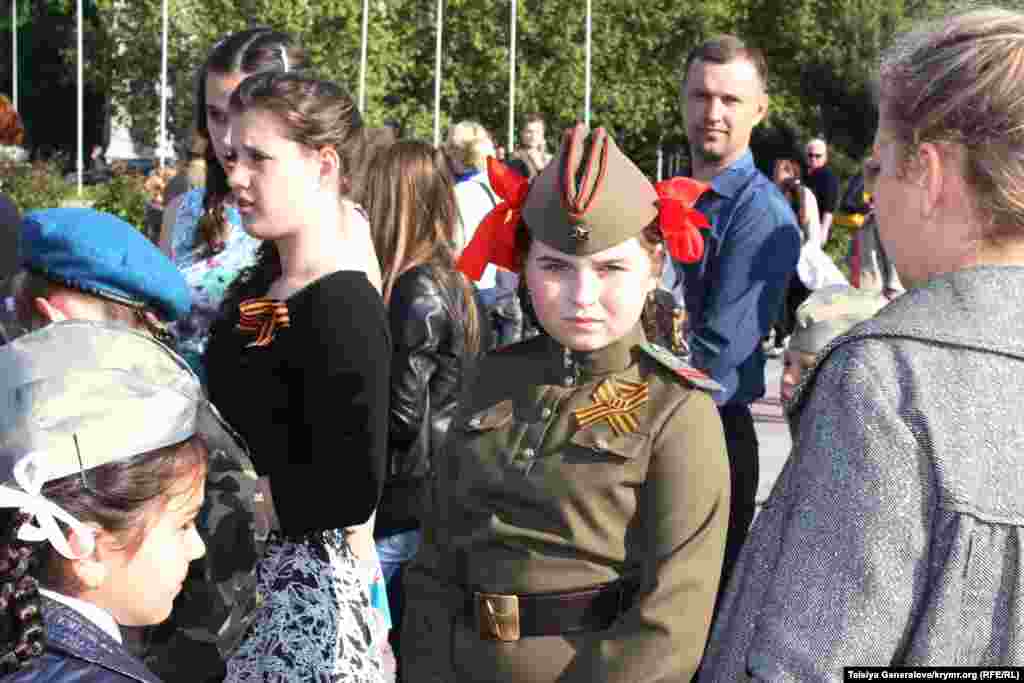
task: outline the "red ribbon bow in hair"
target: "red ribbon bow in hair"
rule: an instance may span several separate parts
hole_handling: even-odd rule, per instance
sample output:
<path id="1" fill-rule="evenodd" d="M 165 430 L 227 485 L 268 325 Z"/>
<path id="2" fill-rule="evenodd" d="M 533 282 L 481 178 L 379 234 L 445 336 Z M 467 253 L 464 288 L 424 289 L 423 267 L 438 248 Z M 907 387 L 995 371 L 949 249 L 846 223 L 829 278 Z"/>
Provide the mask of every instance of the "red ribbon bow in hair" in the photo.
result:
<path id="1" fill-rule="evenodd" d="M 693 207 L 699 198 L 710 186 L 690 178 L 677 177 L 654 184 L 658 199 L 660 225 L 668 251 L 675 260 L 685 263 L 696 263 L 702 258 L 704 250 L 704 241 L 699 229 L 711 227 L 705 215 Z"/>
<path id="2" fill-rule="evenodd" d="M 517 272 L 520 265 L 515 243 L 516 231 L 529 189 L 529 181 L 493 157 L 487 157 L 488 173 L 492 188 L 504 201 L 498 204 L 482 219 L 469 243 L 464 249 L 457 263 L 457 268 L 472 280 L 478 281 L 489 263 Z"/>

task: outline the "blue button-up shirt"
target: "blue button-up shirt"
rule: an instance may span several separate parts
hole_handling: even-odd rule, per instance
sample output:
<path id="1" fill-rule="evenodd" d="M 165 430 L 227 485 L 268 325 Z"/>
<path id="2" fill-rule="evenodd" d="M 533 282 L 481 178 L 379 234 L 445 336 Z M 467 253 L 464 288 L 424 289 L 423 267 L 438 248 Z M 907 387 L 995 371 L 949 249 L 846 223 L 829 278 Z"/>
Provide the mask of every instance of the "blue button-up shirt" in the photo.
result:
<path id="1" fill-rule="evenodd" d="M 685 303 L 689 324 L 692 365 L 705 371 L 725 388 L 713 397 L 719 405 L 751 403 L 765 394 L 764 368 L 765 360 L 760 344 L 780 312 L 789 276 L 795 271 L 800 251 L 800 235 L 796 217 L 788 203 L 772 182 L 755 168 L 752 155 L 749 151 L 711 181 L 711 190 L 703 195 L 695 206 L 708 217 L 712 227 L 705 234 L 705 251 L 701 261 L 693 264 L 675 263 L 673 294 Z"/>

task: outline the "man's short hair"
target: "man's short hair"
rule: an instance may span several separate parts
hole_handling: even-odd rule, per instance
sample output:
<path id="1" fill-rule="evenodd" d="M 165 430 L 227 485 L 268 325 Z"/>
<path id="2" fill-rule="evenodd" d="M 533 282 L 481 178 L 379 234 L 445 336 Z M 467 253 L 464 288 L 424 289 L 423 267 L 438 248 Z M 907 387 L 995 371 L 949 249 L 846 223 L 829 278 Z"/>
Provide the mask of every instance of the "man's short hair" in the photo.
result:
<path id="1" fill-rule="evenodd" d="M 522 123 L 523 128 L 533 123 L 537 123 L 538 122 L 546 126 L 544 118 L 542 114 L 538 113 L 532 113 L 525 116 Z"/>
<path id="2" fill-rule="evenodd" d="M 814 138 L 806 142 L 805 149 L 809 148 L 813 145 L 820 145 L 827 150 L 827 144 L 825 140 L 821 138 Z"/>
<path id="3" fill-rule="evenodd" d="M 739 37 L 729 34 L 724 34 L 710 39 L 694 48 L 687 56 L 683 78 L 684 83 L 693 62 L 698 60 L 718 64 L 725 64 L 738 60 L 746 60 L 753 65 L 763 88 L 767 89 L 767 63 L 763 53 L 760 49 L 747 46 Z"/>

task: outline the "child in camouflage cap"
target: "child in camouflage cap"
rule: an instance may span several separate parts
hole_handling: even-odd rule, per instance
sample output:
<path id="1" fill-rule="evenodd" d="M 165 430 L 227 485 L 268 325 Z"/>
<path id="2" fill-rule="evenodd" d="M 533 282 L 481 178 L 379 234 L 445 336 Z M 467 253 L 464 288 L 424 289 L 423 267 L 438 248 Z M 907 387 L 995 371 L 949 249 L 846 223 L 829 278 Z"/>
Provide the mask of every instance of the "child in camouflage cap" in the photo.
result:
<path id="1" fill-rule="evenodd" d="M 793 416 L 790 412 L 792 401 L 803 378 L 807 376 L 816 363 L 819 353 L 835 339 L 860 323 L 874 316 L 889 301 L 877 292 L 861 290 L 845 285 L 832 285 L 815 291 L 797 308 L 795 326 L 788 347 L 784 355 L 784 367 L 780 383 L 780 395 L 793 433 L 795 427 Z"/>

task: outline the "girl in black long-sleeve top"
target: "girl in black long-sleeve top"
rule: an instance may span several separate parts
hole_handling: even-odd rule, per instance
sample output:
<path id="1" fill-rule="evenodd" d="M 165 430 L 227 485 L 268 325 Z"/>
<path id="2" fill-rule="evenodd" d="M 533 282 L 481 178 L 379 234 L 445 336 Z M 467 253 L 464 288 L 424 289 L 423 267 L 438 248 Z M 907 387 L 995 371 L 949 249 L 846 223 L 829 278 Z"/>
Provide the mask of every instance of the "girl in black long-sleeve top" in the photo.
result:
<path id="1" fill-rule="evenodd" d="M 264 603 L 238 652 L 228 662 L 228 679 L 381 681 L 380 651 L 374 639 L 367 586 L 344 529 L 366 523 L 377 504 L 383 480 L 388 422 L 390 343 L 386 313 L 373 281 L 377 276 L 368 227 L 346 196 L 362 137 L 360 116 L 348 95 L 333 84 L 293 74 L 254 75 L 241 84 L 231 99 L 231 150 L 235 160 L 228 179 L 248 233 L 265 240 L 256 266 L 239 276 L 226 297 L 224 315 L 212 333 L 206 357 L 211 397 L 250 444 L 255 464 L 277 516 L 279 532 L 257 574 Z"/>

